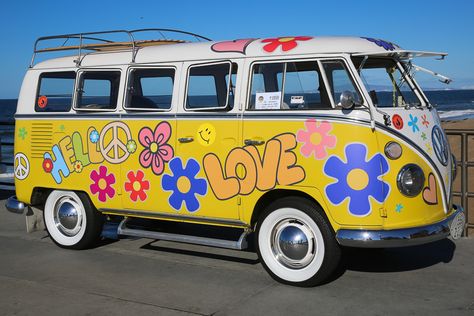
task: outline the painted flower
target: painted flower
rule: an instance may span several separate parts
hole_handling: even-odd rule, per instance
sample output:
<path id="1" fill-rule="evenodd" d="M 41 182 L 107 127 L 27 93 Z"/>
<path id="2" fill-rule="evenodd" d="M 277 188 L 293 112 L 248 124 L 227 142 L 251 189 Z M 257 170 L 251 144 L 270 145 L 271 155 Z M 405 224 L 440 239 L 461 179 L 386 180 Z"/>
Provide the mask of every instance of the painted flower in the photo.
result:
<path id="1" fill-rule="evenodd" d="M 62 133 L 63 131 L 64 133 L 65 127 L 62 123 L 59 127 L 59 129 Z"/>
<path id="2" fill-rule="evenodd" d="M 145 201 L 147 197 L 146 191 L 150 189 L 150 184 L 148 180 L 144 180 L 144 172 L 139 169 L 135 175 L 133 171 L 129 171 L 127 175 L 128 181 L 129 182 L 125 182 L 125 191 L 130 192 L 130 199 L 135 202 L 136 202 L 138 198 L 142 201 Z"/>
<path id="3" fill-rule="evenodd" d="M 90 175 L 90 179 L 94 182 L 90 186 L 91 193 L 95 195 L 98 194 L 98 199 L 102 202 L 106 202 L 107 196 L 112 199 L 115 195 L 115 191 L 112 186 L 116 181 L 113 173 L 107 174 L 107 166 L 99 166 L 99 172 L 93 170 Z"/>
<path id="4" fill-rule="evenodd" d="M 379 39 L 370 38 L 366 37 L 362 37 L 362 38 L 374 43 L 380 47 L 381 47 L 388 51 L 392 51 L 396 49 L 395 45 L 392 43 Z"/>
<path id="5" fill-rule="evenodd" d="M 170 161 L 174 154 L 173 148 L 167 143 L 171 135 L 171 127 L 169 123 L 164 121 L 157 125 L 154 131 L 147 127 L 142 128 L 139 133 L 139 142 L 146 148 L 140 153 L 139 161 L 142 167 L 147 168 L 151 166 L 151 168 L 154 174 L 159 175 L 163 173 L 164 169 L 164 163 Z"/>
<path id="6" fill-rule="evenodd" d="M 401 213 L 402 210 L 404 206 L 400 203 L 398 204 L 396 204 L 396 206 L 395 210 L 397 213 Z"/>
<path id="7" fill-rule="evenodd" d="M 421 137 L 425 142 L 427 139 L 427 137 L 425 133 L 423 132 L 421 133 Z"/>
<path id="8" fill-rule="evenodd" d="M 189 159 L 185 167 L 184 168 L 180 157 L 176 157 L 170 161 L 169 166 L 173 175 L 164 174 L 162 178 L 162 184 L 163 190 L 172 191 L 172 193 L 169 198 L 169 202 L 172 207 L 177 210 L 180 210 L 184 201 L 186 207 L 189 212 L 194 212 L 198 210 L 200 206 L 199 201 L 196 195 L 204 196 L 207 192 L 207 180 L 200 178 L 196 178 L 196 176 L 199 172 L 201 167 L 197 161 L 193 158 Z"/>
<path id="9" fill-rule="evenodd" d="M 334 148 L 336 144 L 336 136 L 332 135 L 329 135 L 329 133 L 332 129 L 332 124 L 326 121 L 318 121 L 314 119 L 308 119 L 305 123 L 306 130 L 301 129 L 297 133 L 297 141 L 303 143 L 304 143 L 301 148 L 301 154 L 306 157 L 310 157 L 312 153 L 316 159 L 324 159 L 327 155 L 326 148 Z"/>
<path id="10" fill-rule="evenodd" d="M 74 172 L 75 171 L 77 173 L 81 173 L 83 169 L 83 165 L 81 161 L 78 160 L 73 163 Z"/>
<path id="11" fill-rule="evenodd" d="M 97 130 L 93 130 L 93 132 L 92 130 L 89 136 L 91 142 L 93 143 L 97 143 L 99 139 L 99 134 Z"/>
<path id="12" fill-rule="evenodd" d="M 345 146 L 345 160 L 335 156 L 331 156 L 326 162 L 324 166 L 324 171 L 327 176 L 336 179 L 337 181 L 326 186 L 325 191 L 331 203 L 338 206 L 349 197 L 349 202 L 348 209 L 349 213 L 355 216 L 367 216 L 372 212 L 370 197 L 381 203 L 387 198 L 390 190 L 389 184 L 380 179 L 382 175 L 388 172 L 389 168 L 388 162 L 382 154 L 378 153 L 367 160 L 367 147 L 363 144 L 357 143 L 353 143 Z"/>
<path id="13" fill-rule="evenodd" d="M 43 161 L 42 166 L 45 172 L 47 173 L 51 173 L 51 172 L 53 168 L 53 163 L 51 159 L 47 158 L 46 157 Z"/>
<path id="14" fill-rule="evenodd" d="M 19 129 L 18 133 L 19 137 L 23 140 L 25 139 L 27 134 L 28 134 L 26 128 L 23 127 Z"/>
<path id="15" fill-rule="evenodd" d="M 415 118 L 412 114 L 409 115 L 410 119 L 410 120 L 407 125 L 412 127 L 412 131 L 415 133 L 420 130 L 417 124 L 418 120 L 418 117 L 415 116 Z"/>
<path id="16" fill-rule="evenodd" d="M 426 143 L 426 149 L 429 154 L 432 154 L 433 153 L 433 149 L 430 143 Z"/>
<path id="17" fill-rule="evenodd" d="M 430 123 L 427 119 L 427 115 L 425 114 L 424 113 L 421 117 L 422 121 L 422 123 L 427 129 Z"/>
<path id="18" fill-rule="evenodd" d="M 132 154 L 136 151 L 137 147 L 137 145 L 135 141 L 133 140 L 129 140 L 126 145 L 127 151 L 131 154 Z"/>
<path id="19" fill-rule="evenodd" d="M 291 50 L 297 47 L 297 41 L 306 41 L 312 39 L 312 37 L 304 36 L 298 36 L 296 37 L 282 37 L 265 39 L 260 42 L 264 43 L 268 43 L 263 48 L 265 51 L 270 53 L 275 51 L 280 45 L 282 50 L 282 51 L 286 52 Z"/>

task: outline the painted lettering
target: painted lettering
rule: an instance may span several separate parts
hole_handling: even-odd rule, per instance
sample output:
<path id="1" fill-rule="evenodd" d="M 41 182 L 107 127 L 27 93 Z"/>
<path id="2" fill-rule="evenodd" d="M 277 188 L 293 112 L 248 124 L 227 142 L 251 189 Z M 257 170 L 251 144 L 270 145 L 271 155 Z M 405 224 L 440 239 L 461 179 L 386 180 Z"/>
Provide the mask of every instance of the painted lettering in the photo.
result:
<path id="1" fill-rule="evenodd" d="M 75 160 L 75 156 L 74 151 L 72 147 L 72 142 L 71 137 L 67 136 L 60 140 L 58 144 L 60 148 L 66 163 L 68 167 L 70 172 L 74 172 L 74 168 L 73 164 Z"/>
<path id="2" fill-rule="evenodd" d="M 305 173 L 303 168 L 297 164 L 297 156 L 293 151 L 297 146 L 295 134 L 285 133 L 274 137 L 267 142 L 262 159 L 258 150 L 255 146 L 248 146 L 235 148 L 228 153 L 225 163 L 225 175 L 219 159 L 215 154 L 211 153 L 206 155 L 203 160 L 204 169 L 210 186 L 217 198 L 223 200 L 228 199 L 238 194 L 247 195 L 253 192 L 256 188 L 261 191 L 267 191 L 273 188 L 278 184 L 283 186 L 292 185 L 303 181 L 305 177 Z M 239 173 L 238 170 L 240 166 L 245 170 Z"/>
<path id="3" fill-rule="evenodd" d="M 52 157 L 50 153 L 45 153 L 43 157 L 47 159 L 51 160 L 53 166 L 50 172 L 53 177 L 53 178 L 57 184 L 58 184 L 62 183 L 62 177 L 64 177 L 65 178 L 69 176 L 70 172 L 70 171 L 62 154 L 61 151 L 57 145 L 52 146 L 52 151 L 54 158 Z"/>

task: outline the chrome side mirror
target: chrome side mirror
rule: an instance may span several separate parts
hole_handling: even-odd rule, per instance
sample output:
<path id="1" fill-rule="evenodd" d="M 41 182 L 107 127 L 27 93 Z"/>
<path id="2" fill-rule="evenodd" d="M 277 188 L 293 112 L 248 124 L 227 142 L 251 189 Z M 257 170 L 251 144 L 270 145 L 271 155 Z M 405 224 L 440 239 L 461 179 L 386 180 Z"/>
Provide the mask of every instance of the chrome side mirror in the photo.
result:
<path id="1" fill-rule="evenodd" d="M 351 91 L 345 90 L 347 91 L 343 91 L 340 96 L 340 105 L 341 105 L 343 109 L 351 109 L 354 105 L 355 104 L 354 99 L 354 95 Z"/>

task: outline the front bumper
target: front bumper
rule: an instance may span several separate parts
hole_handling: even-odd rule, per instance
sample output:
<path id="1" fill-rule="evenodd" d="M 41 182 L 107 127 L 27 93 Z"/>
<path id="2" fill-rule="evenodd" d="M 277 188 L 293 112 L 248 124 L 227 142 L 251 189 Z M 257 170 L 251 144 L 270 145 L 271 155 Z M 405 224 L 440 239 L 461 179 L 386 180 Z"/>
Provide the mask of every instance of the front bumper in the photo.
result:
<path id="1" fill-rule="evenodd" d="M 442 239 L 452 235 L 455 239 L 459 238 L 465 226 L 465 216 L 463 208 L 457 205 L 453 205 L 455 211 L 447 218 L 439 222 L 429 225 L 403 229 L 387 230 L 361 230 L 341 229 L 336 234 L 336 238 L 340 245 L 350 247 L 373 248 L 382 248 L 401 247 L 417 245 L 428 243 Z"/>
<path id="2" fill-rule="evenodd" d="M 26 206 L 24 203 L 17 200 L 16 196 L 11 196 L 13 197 L 8 198 L 5 205 L 8 211 L 18 214 L 23 214 L 24 210 L 25 210 Z"/>

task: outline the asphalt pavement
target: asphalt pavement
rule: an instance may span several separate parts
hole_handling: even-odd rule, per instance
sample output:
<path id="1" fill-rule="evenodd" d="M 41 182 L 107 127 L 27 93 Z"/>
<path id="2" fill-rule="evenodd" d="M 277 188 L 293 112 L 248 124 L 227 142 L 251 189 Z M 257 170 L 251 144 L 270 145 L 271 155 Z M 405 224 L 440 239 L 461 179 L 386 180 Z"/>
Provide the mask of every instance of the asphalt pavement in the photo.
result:
<path id="1" fill-rule="evenodd" d="M 231 315 L 347 315 L 351 314 L 382 315 L 474 315 L 474 239 L 462 239 L 456 242 L 447 239 L 427 245 L 407 248 L 377 250 L 345 249 L 343 263 L 331 282 L 315 288 L 300 288 L 277 283 L 265 272 L 255 253 L 235 251 L 146 239 L 124 239 L 114 242 L 105 242 L 93 249 L 80 251 L 64 250 L 54 245 L 44 231 L 26 234 L 25 217 L 7 212 L 4 206 L 5 199 L 13 192 L 0 191 L 0 315 Z"/>

